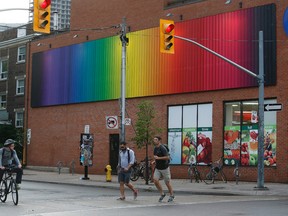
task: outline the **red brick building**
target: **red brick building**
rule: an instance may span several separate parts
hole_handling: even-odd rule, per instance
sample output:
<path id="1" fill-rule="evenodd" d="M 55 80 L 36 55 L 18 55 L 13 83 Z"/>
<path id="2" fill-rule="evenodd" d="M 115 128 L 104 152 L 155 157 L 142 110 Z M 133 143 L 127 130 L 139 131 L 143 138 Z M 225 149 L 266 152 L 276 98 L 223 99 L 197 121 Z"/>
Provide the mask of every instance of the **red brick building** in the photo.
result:
<path id="1" fill-rule="evenodd" d="M 264 31 L 264 43 L 265 104 L 282 104 L 282 110 L 278 112 L 265 112 L 264 123 L 264 147 L 265 181 L 274 182 L 288 182 L 287 157 L 287 84 L 286 72 L 288 64 L 287 56 L 288 22 L 287 2 L 283 0 L 234 1 L 226 5 L 224 0 L 191 0 L 187 1 L 157 0 L 146 1 L 120 0 L 103 1 L 84 0 L 71 2 L 71 28 L 69 32 L 55 32 L 32 41 L 29 46 L 30 59 L 27 70 L 26 129 L 30 129 L 31 135 L 26 144 L 26 164 L 30 166 L 55 166 L 61 160 L 67 167 L 74 160 L 76 164 L 76 171 L 82 173 L 84 168 L 79 164 L 80 150 L 80 135 L 86 131 L 93 135 L 94 140 L 93 157 L 89 163 L 94 163 L 89 169 L 89 173 L 103 174 L 106 164 L 116 165 L 120 131 L 114 123 L 111 129 L 107 123 L 107 118 L 115 118 L 120 123 L 120 112 L 119 99 L 121 95 L 121 53 L 122 45 L 119 38 L 123 17 L 126 17 L 128 43 L 126 50 L 126 112 L 133 124 L 137 120 L 138 104 L 145 99 L 152 102 L 157 112 L 157 122 L 164 130 L 162 134 L 163 142 L 168 143 L 172 156 L 171 166 L 173 177 L 187 178 L 187 166 L 192 161 L 197 161 L 201 165 L 200 169 L 206 172 L 208 163 L 224 155 L 225 173 L 232 180 L 236 162 L 240 163 L 241 180 L 256 181 L 258 157 L 257 151 L 258 139 L 258 84 L 257 79 L 210 53 L 189 42 L 175 38 L 175 54 L 164 54 L 159 52 L 159 19 L 167 19 L 167 14 L 174 14 L 168 18 L 175 22 L 175 35 L 191 39 L 226 57 L 258 75 L 259 67 L 258 31 Z M 131 139 L 135 134 L 132 126 L 125 126 L 126 140 L 133 146 Z M 145 158 L 145 148 L 135 151 L 138 159 Z M 151 145 L 148 153 L 152 155 Z"/>

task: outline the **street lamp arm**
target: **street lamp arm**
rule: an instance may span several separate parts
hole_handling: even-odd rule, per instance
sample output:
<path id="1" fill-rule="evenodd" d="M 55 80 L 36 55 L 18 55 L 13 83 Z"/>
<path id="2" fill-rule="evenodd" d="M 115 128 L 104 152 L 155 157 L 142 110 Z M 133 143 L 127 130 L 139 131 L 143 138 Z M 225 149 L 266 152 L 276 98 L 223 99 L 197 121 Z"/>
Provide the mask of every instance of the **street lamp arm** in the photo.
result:
<path id="1" fill-rule="evenodd" d="M 249 70 L 236 63 L 229 59 L 210 49 L 199 43 L 193 40 L 189 39 L 179 36 L 176 36 L 175 34 L 175 38 L 176 38 L 190 42 L 198 46 L 215 55 L 227 62 L 242 70 L 252 76 L 258 79 L 259 80 L 263 79 L 261 78 L 256 74 Z"/>
<path id="2" fill-rule="evenodd" d="M 29 11 L 33 12 L 33 9 L 23 8 L 9 8 L 7 9 L 0 9 L 0 12 L 8 11 L 19 10 Z"/>

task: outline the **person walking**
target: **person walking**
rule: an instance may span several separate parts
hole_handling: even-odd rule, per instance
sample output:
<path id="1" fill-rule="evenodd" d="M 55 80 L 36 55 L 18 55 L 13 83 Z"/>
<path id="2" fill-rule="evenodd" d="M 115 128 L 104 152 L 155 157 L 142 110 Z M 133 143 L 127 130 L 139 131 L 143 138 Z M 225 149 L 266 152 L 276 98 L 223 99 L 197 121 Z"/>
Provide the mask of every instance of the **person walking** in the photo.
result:
<path id="1" fill-rule="evenodd" d="M 130 182 L 131 170 L 130 168 L 133 166 L 135 159 L 135 155 L 133 150 L 128 148 L 127 147 L 127 143 L 124 141 L 123 140 L 120 144 L 119 158 L 118 163 L 117 170 L 118 168 L 118 181 L 120 185 L 120 198 L 119 196 L 118 200 L 125 200 L 125 185 L 130 189 L 133 191 L 134 197 L 134 199 L 135 201 L 138 195 L 138 192 Z"/>
<path id="2" fill-rule="evenodd" d="M 156 187 L 160 193 L 160 197 L 158 201 L 162 202 L 166 195 L 163 191 L 163 189 L 159 181 L 161 177 L 163 178 L 168 190 L 170 195 L 168 201 L 168 202 L 172 202 L 174 199 L 174 194 L 173 189 L 171 183 L 171 176 L 169 164 L 170 156 L 166 148 L 161 142 L 161 137 L 159 136 L 155 136 L 153 140 L 153 141 L 155 145 L 154 149 L 155 169 L 153 177 L 154 183 Z"/>
<path id="3" fill-rule="evenodd" d="M 21 163 L 20 162 L 16 152 L 14 149 L 15 145 L 15 141 L 11 139 L 7 139 L 4 144 L 4 147 L 0 149 L 0 182 L 2 181 L 3 175 L 5 171 L 5 167 L 6 168 L 10 166 L 14 163 L 16 164 L 16 167 L 12 169 L 14 170 L 12 171 L 16 173 L 16 180 L 17 188 L 20 189 L 19 183 L 20 184 L 21 184 L 23 172 Z"/>

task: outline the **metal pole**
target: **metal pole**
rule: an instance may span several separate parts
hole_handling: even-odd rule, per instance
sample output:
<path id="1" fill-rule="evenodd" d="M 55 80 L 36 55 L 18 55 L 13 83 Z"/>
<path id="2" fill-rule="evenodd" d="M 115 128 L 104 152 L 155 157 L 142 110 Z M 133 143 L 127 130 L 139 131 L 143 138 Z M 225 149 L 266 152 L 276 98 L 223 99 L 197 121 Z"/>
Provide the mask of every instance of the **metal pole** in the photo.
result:
<path id="1" fill-rule="evenodd" d="M 247 69 L 238 64 L 223 56 L 193 40 L 178 36 L 175 35 L 175 39 L 176 38 L 190 42 L 217 56 L 227 62 L 231 64 L 257 79 L 259 84 L 258 107 L 258 118 L 259 116 L 258 125 L 258 166 L 257 187 L 255 188 L 264 189 L 264 60 L 263 35 L 263 31 L 259 31 L 259 75 L 258 75 Z"/>
<path id="2" fill-rule="evenodd" d="M 258 189 L 264 188 L 264 60 L 263 35 L 263 31 L 259 31 L 259 77 L 258 75 L 259 81 L 258 79 L 259 85 L 259 93 L 258 110 L 259 114 L 258 125 L 259 130 L 258 133 L 258 169 L 257 188 L 260 188 Z"/>
<path id="3" fill-rule="evenodd" d="M 178 36 L 175 35 L 175 39 L 176 38 L 190 42 L 196 45 L 213 54 L 217 56 L 227 62 L 233 65 L 247 73 L 252 76 L 256 78 L 258 78 L 257 74 L 256 74 L 249 70 L 236 63 L 225 57 L 212 50 L 197 42 L 193 40 Z"/>
<path id="4" fill-rule="evenodd" d="M 125 141 L 125 93 L 125 88 L 126 82 L 125 84 L 126 78 L 126 47 L 128 40 L 128 39 L 126 36 L 126 19 L 124 16 L 123 21 L 123 22 L 121 25 L 121 34 L 120 39 L 122 43 L 122 54 L 121 73 L 121 134 L 120 139 L 121 141 Z"/>

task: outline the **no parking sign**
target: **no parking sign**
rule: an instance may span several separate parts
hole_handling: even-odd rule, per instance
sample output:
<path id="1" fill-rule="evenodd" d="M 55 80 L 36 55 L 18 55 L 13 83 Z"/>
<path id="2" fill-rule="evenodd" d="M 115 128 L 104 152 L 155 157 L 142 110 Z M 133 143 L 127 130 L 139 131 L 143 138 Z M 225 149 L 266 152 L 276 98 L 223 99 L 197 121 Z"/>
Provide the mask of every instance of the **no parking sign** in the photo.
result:
<path id="1" fill-rule="evenodd" d="M 106 116 L 106 128 L 109 129 L 118 129 L 118 117 L 116 116 Z"/>

